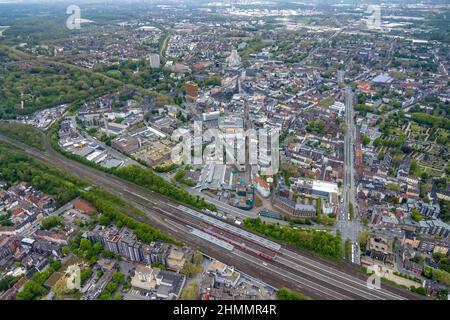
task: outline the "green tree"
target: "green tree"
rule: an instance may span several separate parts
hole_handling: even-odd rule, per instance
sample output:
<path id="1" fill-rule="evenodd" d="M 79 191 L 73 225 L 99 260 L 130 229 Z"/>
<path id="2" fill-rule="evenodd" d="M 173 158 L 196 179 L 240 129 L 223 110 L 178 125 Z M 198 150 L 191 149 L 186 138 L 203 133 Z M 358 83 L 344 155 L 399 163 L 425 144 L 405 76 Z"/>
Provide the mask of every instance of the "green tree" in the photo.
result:
<path id="1" fill-rule="evenodd" d="M 354 210 L 353 203 L 349 202 L 348 207 L 349 212 L 350 220 L 353 220 L 354 216 Z"/>
<path id="2" fill-rule="evenodd" d="M 111 300 L 115 291 L 118 289 L 119 285 L 123 282 L 125 278 L 123 274 L 119 272 L 115 272 L 112 277 L 111 281 L 107 284 L 105 288 L 98 298 L 98 300 Z"/>
<path id="3" fill-rule="evenodd" d="M 90 251 L 92 249 L 92 245 L 91 241 L 87 240 L 89 239 L 83 238 L 82 238 L 80 242 L 80 250 L 85 251 Z"/>
<path id="4" fill-rule="evenodd" d="M 12 287 L 20 278 L 21 277 L 6 276 L 0 280 L 0 292 L 2 292 Z"/>
<path id="5" fill-rule="evenodd" d="M 199 273 L 203 270 L 202 266 L 196 265 L 192 263 L 188 262 L 186 262 L 183 267 L 181 271 L 181 273 L 187 277 L 188 278 L 192 277 Z"/>
<path id="6" fill-rule="evenodd" d="M 437 295 L 437 299 L 440 300 L 448 300 L 448 297 L 449 291 L 445 289 L 442 289 L 438 291 Z"/>
<path id="7" fill-rule="evenodd" d="M 367 242 L 369 238 L 371 235 L 370 231 L 366 230 L 365 230 L 361 232 L 358 239 L 360 247 L 362 251 L 365 251 L 366 249 Z"/>
<path id="8" fill-rule="evenodd" d="M 341 259 L 342 253 L 342 242 L 340 236 L 325 232 L 307 229 L 295 229 L 290 227 L 263 223 L 260 218 L 252 219 L 249 218 L 244 220 L 244 226 L 248 229 L 269 237 L 315 253 L 335 259 Z"/>
<path id="9" fill-rule="evenodd" d="M 401 189 L 400 185 L 395 183 L 389 182 L 388 181 L 387 188 L 389 191 L 400 192 L 401 190 Z"/>
<path id="10" fill-rule="evenodd" d="M 27 282 L 26 282 L 21 291 L 17 293 L 16 298 L 16 300 L 33 300 L 45 294 L 46 292 L 45 288 L 41 285 L 36 282 L 32 280 L 31 280 Z"/>
<path id="11" fill-rule="evenodd" d="M 320 196 L 317 200 L 316 205 L 316 212 L 317 216 L 320 216 L 322 213 L 322 208 L 321 199 Z"/>
<path id="12" fill-rule="evenodd" d="M 80 281 L 82 285 L 92 276 L 93 272 L 94 271 L 90 268 L 84 268 L 86 269 L 82 269 L 80 273 Z"/>
<path id="13" fill-rule="evenodd" d="M 181 294 L 180 296 L 180 300 L 197 300 L 198 298 L 198 284 L 196 281 L 192 281 L 190 284 L 183 289 Z"/>
<path id="14" fill-rule="evenodd" d="M 57 216 L 53 216 L 51 217 L 43 218 L 41 222 L 41 225 L 44 230 L 49 230 L 57 227 L 64 226 L 64 223 L 61 217 Z"/>
<path id="15" fill-rule="evenodd" d="M 362 135 L 361 141 L 364 146 L 366 146 L 370 143 L 371 139 L 367 136 L 366 135 Z"/>
<path id="16" fill-rule="evenodd" d="M 412 209 L 411 213 L 411 217 L 414 221 L 418 222 L 422 220 L 422 216 L 419 211 L 415 208 L 413 209 Z"/>
<path id="17" fill-rule="evenodd" d="M 414 292 L 418 294 L 423 295 L 425 296 L 427 293 L 425 288 L 421 287 L 417 287 L 411 286 L 410 289 L 410 291 Z"/>
<path id="18" fill-rule="evenodd" d="M 203 256 L 200 252 L 196 251 L 194 254 L 193 259 L 193 263 L 197 265 L 200 265 L 203 260 Z"/>
<path id="19" fill-rule="evenodd" d="M 281 288 L 277 291 L 276 295 L 279 301 L 280 300 L 308 300 L 308 297 L 300 293 L 292 291 L 292 290 L 285 288 Z"/>
<path id="20" fill-rule="evenodd" d="M 347 259 L 350 260 L 352 255 L 352 243 L 350 239 L 348 237 L 345 242 L 345 246 L 344 244 L 345 250 L 345 254 Z"/>

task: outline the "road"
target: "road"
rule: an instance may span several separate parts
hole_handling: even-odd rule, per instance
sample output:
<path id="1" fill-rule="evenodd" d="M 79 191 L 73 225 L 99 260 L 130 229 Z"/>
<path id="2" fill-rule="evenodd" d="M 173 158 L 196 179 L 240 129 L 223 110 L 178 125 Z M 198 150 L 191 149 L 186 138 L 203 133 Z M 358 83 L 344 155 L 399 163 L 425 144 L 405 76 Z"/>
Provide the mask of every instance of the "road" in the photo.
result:
<path id="1" fill-rule="evenodd" d="M 185 187 L 184 189 L 188 191 L 189 193 L 203 197 L 205 201 L 211 204 L 215 205 L 218 210 L 233 216 L 237 218 L 244 219 L 250 217 L 254 218 L 255 217 L 255 213 L 254 213 L 237 208 L 223 202 L 207 195 L 207 194 L 203 193 L 199 190 L 191 187 Z"/>
<path id="2" fill-rule="evenodd" d="M 362 229 L 358 214 L 358 209 L 356 203 L 356 189 L 354 175 L 354 140 L 356 133 L 356 129 L 353 118 L 353 93 L 350 87 L 348 85 L 345 89 L 345 101 L 346 109 L 345 118 L 347 129 L 344 139 L 344 172 L 343 195 L 344 202 L 343 206 L 344 210 L 339 215 L 338 227 L 341 232 L 341 236 L 344 243 L 347 239 L 351 239 L 353 246 L 352 252 L 353 252 L 351 261 L 356 264 L 360 264 L 359 253 L 354 248 L 358 248 L 358 241 L 359 235 Z M 353 217 L 350 216 L 349 208 L 352 204 L 354 211 Z"/>
<path id="3" fill-rule="evenodd" d="M 300 254 L 289 248 L 283 247 L 274 255 L 274 262 L 266 261 L 237 248 L 236 247 L 229 253 L 255 265 L 262 267 L 276 276 L 282 281 L 289 281 L 294 284 L 302 287 L 301 292 L 313 292 L 313 295 L 318 294 L 323 299 L 401 299 L 401 297 L 386 291 L 372 291 L 367 289 L 365 279 L 351 276 L 337 266 L 333 266 L 320 263 L 309 257 Z M 158 200 L 152 203 L 152 209 L 164 215 L 165 219 L 169 219 L 171 227 L 183 234 L 189 234 L 192 229 L 208 230 L 210 232 L 216 232 L 213 227 L 201 220 L 194 218 L 186 213 L 187 209 L 182 209 Z M 243 247 L 252 247 L 257 249 L 259 245 L 241 238 L 235 238 L 232 240 L 246 245 Z M 140 203 L 136 204 L 143 210 L 145 210 L 145 204 Z M 220 231 L 221 236 L 229 237 L 229 233 Z M 259 248 L 269 254 L 267 249 Z M 270 284 L 279 287 L 275 284 L 268 282 Z"/>
<path id="4" fill-rule="evenodd" d="M 448 71 L 446 67 L 445 66 L 442 61 L 440 61 L 437 49 L 433 50 L 433 56 L 434 54 L 433 62 L 437 64 L 438 65 L 438 69 L 442 77 L 443 76 L 444 78 L 448 77 Z"/>
<path id="5" fill-rule="evenodd" d="M 185 211 L 174 208 L 173 200 L 113 176 L 66 158 L 52 149 L 46 139 L 47 152 L 42 152 L 0 135 L 0 140 L 13 144 L 30 156 L 57 167 L 78 177 L 94 185 L 100 186 L 109 192 L 121 197 L 131 205 L 143 211 L 145 216 L 134 217 L 142 222 L 150 224 L 156 228 L 189 245 L 200 250 L 209 256 L 225 262 L 248 274 L 261 279 L 276 288 L 285 287 L 302 292 L 314 299 L 420 299 L 421 297 L 403 289 L 384 283 L 382 290 L 371 290 L 366 287 L 367 275 L 344 263 L 332 262 L 284 245 L 274 261 L 263 264 L 264 260 L 239 250 L 229 251 L 199 238 L 185 231 L 188 226 L 198 226 L 201 222 L 189 220 Z"/>
<path id="6" fill-rule="evenodd" d="M 19 236 L 24 237 L 28 237 L 35 233 L 35 232 L 41 228 L 41 220 L 36 220 L 32 222 L 30 226 L 20 233 Z M 58 209 L 53 212 L 49 213 L 47 217 L 50 217 L 59 215 L 72 208 L 73 206 L 73 201 L 70 201 Z"/>

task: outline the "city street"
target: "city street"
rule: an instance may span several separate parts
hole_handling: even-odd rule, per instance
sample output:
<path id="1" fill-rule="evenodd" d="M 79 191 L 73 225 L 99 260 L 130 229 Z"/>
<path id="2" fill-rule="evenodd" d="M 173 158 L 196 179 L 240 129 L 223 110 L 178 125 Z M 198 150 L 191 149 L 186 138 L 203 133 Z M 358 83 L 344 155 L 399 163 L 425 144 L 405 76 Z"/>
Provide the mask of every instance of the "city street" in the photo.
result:
<path id="1" fill-rule="evenodd" d="M 353 248 L 360 247 L 357 245 L 359 236 L 362 230 L 362 226 L 358 214 L 358 209 L 356 205 L 356 188 L 354 180 L 354 140 L 356 132 L 356 128 L 353 119 L 353 93 L 350 87 L 346 87 L 345 92 L 345 101 L 346 109 L 345 118 L 347 129 L 344 140 L 344 172 L 343 195 L 344 202 L 343 207 L 338 219 L 338 229 L 340 230 L 343 243 L 349 238 L 353 244 Z M 360 263 L 359 252 L 356 254 L 352 254 L 352 262 L 358 264 Z M 351 217 L 349 208 L 352 204 L 354 212 L 353 217 Z"/>

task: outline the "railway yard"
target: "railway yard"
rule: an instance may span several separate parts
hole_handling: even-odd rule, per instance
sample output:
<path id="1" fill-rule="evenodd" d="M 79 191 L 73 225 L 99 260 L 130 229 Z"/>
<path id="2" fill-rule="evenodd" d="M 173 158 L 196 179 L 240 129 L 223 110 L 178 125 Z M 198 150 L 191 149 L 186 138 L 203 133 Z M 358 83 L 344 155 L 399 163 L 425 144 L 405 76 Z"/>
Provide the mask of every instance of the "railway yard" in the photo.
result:
<path id="1" fill-rule="evenodd" d="M 210 257 L 226 260 L 237 269 L 260 279 L 277 288 L 284 287 L 299 291 L 314 299 L 340 300 L 349 299 L 365 299 L 374 300 L 397 299 L 418 299 L 422 297 L 398 287 L 383 283 L 381 290 L 371 290 L 366 285 L 367 275 L 348 264 L 330 261 L 272 241 L 249 232 L 227 221 L 198 212 L 177 204 L 165 197 L 131 183 L 68 159 L 53 150 L 47 141 L 47 151 L 43 152 L 21 144 L 4 136 L 0 136 L 0 140 L 11 143 L 20 148 L 27 154 L 42 161 L 50 163 L 110 192 L 125 199 L 129 204 L 141 210 L 146 214 L 145 218 L 139 218 L 143 222 L 148 223 L 185 243 L 197 248 Z"/>
<path id="2" fill-rule="evenodd" d="M 172 225 L 187 233 L 193 234 L 203 240 L 212 241 L 205 234 L 222 241 L 214 241 L 214 245 L 218 246 L 234 255 L 257 265 L 291 282 L 301 284 L 303 287 L 320 293 L 321 298 L 332 299 L 406 299 L 402 294 L 393 293 L 383 289 L 379 291 L 372 291 L 366 288 L 366 281 L 348 275 L 332 267 L 319 264 L 315 261 L 277 243 L 254 234 L 226 222 L 195 211 L 180 205 L 176 206 L 158 201 L 154 206 L 155 210 L 161 212 L 170 217 L 170 221 L 176 222 Z M 200 237 L 196 229 L 203 232 Z"/>

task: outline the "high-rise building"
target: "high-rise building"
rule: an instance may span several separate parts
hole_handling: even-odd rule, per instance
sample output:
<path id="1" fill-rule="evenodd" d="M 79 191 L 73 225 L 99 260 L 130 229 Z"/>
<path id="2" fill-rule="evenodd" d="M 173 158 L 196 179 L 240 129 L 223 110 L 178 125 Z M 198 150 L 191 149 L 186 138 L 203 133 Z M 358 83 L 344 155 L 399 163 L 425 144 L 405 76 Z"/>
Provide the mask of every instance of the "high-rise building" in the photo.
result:
<path id="1" fill-rule="evenodd" d="M 157 54 L 150 54 L 149 56 L 149 60 L 151 68 L 160 68 L 160 56 Z"/>
<path id="2" fill-rule="evenodd" d="M 229 67 L 233 68 L 235 67 L 239 67 L 241 64 L 241 59 L 237 50 L 233 49 L 230 55 L 226 60 L 227 63 Z"/>

